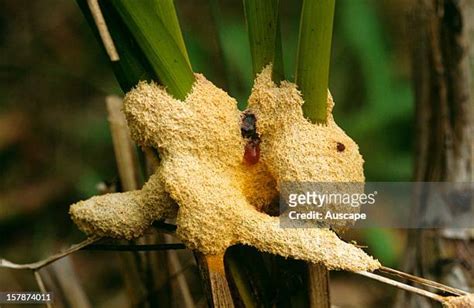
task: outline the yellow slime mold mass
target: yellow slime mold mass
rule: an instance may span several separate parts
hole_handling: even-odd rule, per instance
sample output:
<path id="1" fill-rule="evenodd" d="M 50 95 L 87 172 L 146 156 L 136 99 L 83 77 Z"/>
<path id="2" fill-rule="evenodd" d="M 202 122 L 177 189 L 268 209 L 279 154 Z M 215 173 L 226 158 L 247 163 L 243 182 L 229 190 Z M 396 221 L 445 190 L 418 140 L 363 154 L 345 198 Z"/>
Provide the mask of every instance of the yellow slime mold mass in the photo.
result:
<path id="1" fill-rule="evenodd" d="M 363 189 L 364 176 L 363 169 L 364 162 L 357 145 L 335 122 L 332 115 L 334 103 L 330 94 L 328 95 L 327 120 L 326 124 L 313 124 L 305 118 L 301 107 L 304 102 L 295 84 L 284 80 L 279 87 L 272 81 L 271 66 L 267 66 L 257 77 L 249 101 L 249 109 L 256 115 L 258 130 L 261 136 L 261 158 L 281 188 L 286 183 L 291 183 L 291 190 L 295 193 L 303 193 L 313 186 L 327 192 L 362 193 Z M 324 208 L 333 212 L 358 212 L 359 208 L 344 206 L 337 204 L 329 204 Z M 331 222 L 332 227 L 342 231 L 346 225 L 346 221 Z M 349 184 L 359 182 L 361 185 Z"/>
<path id="2" fill-rule="evenodd" d="M 443 307 L 450 308 L 470 308 L 474 307 L 474 294 L 469 294 L 467 295 L 455 297 L 448 297 L 446 302 L 444 304 L 443 302 Z"/>
<path id="3" fill-rule="evenodd" d="M 328 97 L 327 124 L 312 124 L 303 115 L 302 106 L 304 102 L 295 84 L 284 80 L 279 87 L 271 80 L 271 66 L 268 66 L 257 76 L 249 102 L 249 109 L 253 111 L 257 117 L 258 129 L 262 139 L 261 147 L 262 151 L 261 157 L 274 177 L 280 182 L 284 181 L 315 182 L 364 182 L 363 161 L 357 145 L 335 122 L 332 115 L 332 110 L 334 103 L 331 96 Z"/>
<path id="4" fill-rule="evenodd" d="M 72 205 L 70 209 L 70 213 L 73 220 L 80 229 L 87 234 L 93 234 L 106 237 L 132 239 L 141 236 L 146 229 L 156 220 L 176 217 L 177 209 L 177 205 L 164 190 L 163 184 L 159 179 L 159 171 L 151 177 L 141 190 L 132 191 L 123 193 L 112 193 L 93 197 L 89 199 Z"/>
<path id="5" fill-rule="evenodd" d="M 142 191 L 96 197 L 72 206 L 71 213 L 75 221 L 83 231 L 108 236 L 131 237 L 140 235 L 152 220 L 162 218 L 173 212 L 170 208 L 171 200 L 164 201 L 159 195 L 169 195 L 179 207 L 177 213 L 178 236 L 189 248 L 196 249 L 208 255 L 222 254 L 229 246 L 240 243 L 255 246 L 259 250 L 316 263 L 321 262 L 331 269 L 342 269 L 354 271 L 376 269 L 381 265 L 360 249 L 339 239 L 335 233 L 327 229 L 280 229 L 278 218 L 262 213 L 261 208 L 267 205 L 277 196 L 276 183 L 284 179 L 299 179 L 301 173 L 295 165 L 290 164 L 287 173 L 284 160 L 294 161 L 283 155 L 284 146 L 279 147 L 275 142 L 291 142 L 283 136 L 268 133 L 274 122 L 260 114 L 266 107 L 273 108 L 268 100 L 277 98 L 281 101 L 282 95 L 295 100 L 300 108 L 302 100 L 292 84 L 286 83 L 281 87 L 279 96 L 264 96 L 261 91 L 270 93 L 277 88 L 266 81 L 270 71 L 269 67 L 257 78 L 251 100 L 253 110 L 258 114 L 258 127 L 262 129 L 262 138 L 269 138 L 262 141 L 262 161 L 250 166 L 243 162 L 245 140 L 241 137 L 240 128 L 241 114 L 236 107 L 236 101 L 200 75 L 196 75 L 196 81 L 191 92 L 184 102 L 174 99 L 161 86 L 142 82 L 125 96 L 124 109 L 134 140 L 144 146 L 152 146 L 159 150 L 162 160 L 160 169 L 147 183 Z M 338 163 L 345 164 L 345 158 L 334 158 L 329 167 L 324 167 L 327 161 L 303 146 L 302 150 L 308 160 L 315 164 L 320 172 L 328 172 L 332 175 L 320 180 L 363 181 L 362 161 L 354 143 L 339 129 L 333 128 L 337 134 L 334 140 L 344 142 L 347 148 L 347 154 L 360 161 L 360 170 L 354 162 L 352 166 L 338 166 L 345 171 L 329 170 Z M 300 141 L 321 137 L 318 135 L 304 135 L 302 131 Z M 319 180 L 312 176 L 300 178 L 306 180 Z M 301 144 L 293 142 L 295 153 Z M 300 119 L 294 115 L 290 115 L 289 121 Z M 109 215 L 106 208 L 117 207 Z M 281 116 L 274 112 L 275 121 Z M 118 195 L 123 201 L 116 203 Z M 141 193 L 148 188 L 148 194 Z M 120 230 L 125 227 L 126 233 Z"/>

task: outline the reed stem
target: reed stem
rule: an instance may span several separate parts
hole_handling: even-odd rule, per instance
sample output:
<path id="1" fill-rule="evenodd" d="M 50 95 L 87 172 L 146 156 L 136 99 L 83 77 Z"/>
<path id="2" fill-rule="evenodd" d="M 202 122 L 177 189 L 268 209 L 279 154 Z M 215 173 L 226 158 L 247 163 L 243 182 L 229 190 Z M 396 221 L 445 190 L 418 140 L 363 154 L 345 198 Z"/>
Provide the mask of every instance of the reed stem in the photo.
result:
<path id="1" fill-rule="evenodd" d="M 273 63 L 273 79 L 277 82 L 284 79 L 283 59 L 282 52 L 281 38 L 279 16 L 279 0 L 243 0 L 247 25 L 251 51 L 254 77 L 261 72 L 263 68 L 269 64 Z"/>
<path id="2" fill-rule="evenodd" d="M 335 0 L 303 0 L 303 4 L 302 8 L 297 56 L 296 82 L 304 98 L 303 111 L 306 117 L 314 123 L 325 123 L 327 115 L 327 90 L 328 86 L 332 36 Z"/>

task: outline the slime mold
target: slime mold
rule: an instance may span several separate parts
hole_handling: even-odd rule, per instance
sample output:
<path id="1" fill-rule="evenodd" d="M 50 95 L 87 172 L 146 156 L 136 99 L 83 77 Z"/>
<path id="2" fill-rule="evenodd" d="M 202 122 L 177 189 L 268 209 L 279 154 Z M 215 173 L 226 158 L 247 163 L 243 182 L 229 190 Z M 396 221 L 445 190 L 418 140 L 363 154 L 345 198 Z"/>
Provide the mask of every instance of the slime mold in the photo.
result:
<path id="1" fill-rule="evenodd" d="M 248 164 L 243 160 L 246 142 L 241 135 L 241 113 L 237 108 L 237 102 L 225 92 L 215 86 L 202 75 L 197 74 L 192 90 L 184 102 L 173 98 L 164 88 L 154 83 L 141 82 L 125 96 L 124 109 L 133 139 L 139 144 L 156 148 L 160 153 L 161 165 L 142 190 L 131 192 L 104 195 L 74 204 L 70 210 L 72 218 L 81 230 L 88 234 L 125 238 L 137 237 L 155 220 L 176 216 L 177 235 L 189 248 L 198 250 L 206 255 L 222 254 L 230 245 L 241 244 L 254 246 L 259 250 L 316 263 L 322 263 L 330 269 L 340 269 L 352 271 L 373 270 L 380 267 L 379 263 L 360 249 L 343 241 L 332 231 L 326 228 L 298 229 L 285 229 L 280 227 L 279 218 L 268 215 L 261 210 L 278 196 L 277 183 L 284 180 L 363 181 L 362 160 L 354 142 L 332 122 L 328 122 L 328 129 L 321 134 L 312 132 L 299 111 L 303 101 L 295 85 L 284 82 L 279 88 L 270 82 L 271 66 L 267 68 L 257 77 L 249 105 L 259 121 L 257 126 L 262 138 L 260 160 Z M 344 155 L 337 151 L 337 142 L 344 143 Z M 280 128 L 277 123 L 284 123 L 281 133 L 271 132 Z M 291 122 L 302 130 L 292 130 Z M 281 114 L 276 109 L 277 105 L 285 110 Z M 315 151 L 315 144 L 324 149 Z M 292 156 L 284 155 L 289 149 Z M 283 118 L 286 111 L 289 119 Z M 307 171 L 309 166 L 316 171 Z M 288 145 L 277 144 L 288 141 Z"/>

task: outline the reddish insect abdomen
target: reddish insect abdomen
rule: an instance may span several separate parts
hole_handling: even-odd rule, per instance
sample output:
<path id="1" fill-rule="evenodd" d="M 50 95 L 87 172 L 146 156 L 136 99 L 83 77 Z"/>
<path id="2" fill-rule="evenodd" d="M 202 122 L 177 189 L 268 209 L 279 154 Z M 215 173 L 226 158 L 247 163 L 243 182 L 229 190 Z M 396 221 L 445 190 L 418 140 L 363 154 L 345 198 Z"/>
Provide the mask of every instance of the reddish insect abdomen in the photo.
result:
<path id="1" fill-rule="evenodd" d="M 244 162 L 248 165 L 253 165 L 258 163 L 260 155 L 260 148 L 259 146 L 260 142 L 260 138 L 257 132 L 256 122 L 256 118 L 254 114 L 250 111 L 246 111 L 243 115 L 241 125 L 241 131 L 242 137 L 248 141 L 245 146 L 244 157 Z"/>
<path id="2" fill-rule="evenodd" d="M 250 141 L 245 145 L 244 160 L 248 165 L 253 165 L 257 163 L 258 163 L 260 156 L 260 149 L 259 144 L 252 141 Z"/>

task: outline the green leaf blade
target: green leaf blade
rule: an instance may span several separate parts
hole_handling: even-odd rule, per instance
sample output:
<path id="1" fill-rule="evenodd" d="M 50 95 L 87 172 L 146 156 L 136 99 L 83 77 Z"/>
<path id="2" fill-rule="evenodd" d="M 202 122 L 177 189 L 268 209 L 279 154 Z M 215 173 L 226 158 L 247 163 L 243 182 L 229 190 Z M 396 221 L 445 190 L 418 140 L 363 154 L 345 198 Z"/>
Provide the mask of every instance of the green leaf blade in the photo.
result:
<path id="1" fill-rule="evenodd" d="M 130 31 L 148 60 L 153 70 L 159 78 L 161 83 L 166 87 L 169 93 L 179 99 L 184 100 L 187 95 L 190 91 L 194 82 L 194 76 L 188 60 L 172 35 L 168 32 L 167 27 L 157 15 L 155 11 L 150 10 L 145 1 L 119 0 L 113 0 L 112 2 Z"/>
<path id="2" fill-rule="evenodd" d="M 119 14 L 108 1 L 99 2 L 108 28 L 120 57 L 119 61 L 112 62 L 112 67 L 116 77 L 123 91 L 127 92 L 137 84 L 141 80 L 158 80 L 146 58 L 140 50 L 137 44 L 126 27 L 121 20 Z M 82 11 L 95 36 L 100 43 L 101 39 L 88 5 L 87 0 L 75 0 Z"/>
<path id="3" fill-rule="evenodd" d="M 179 22 L 174 3 L 174 0 L 150 0 L 155 7 L 156 12 L 159 17 L 176 43 L 190 66 L 191 65 L 183 36 L 181 30 Z"/>

